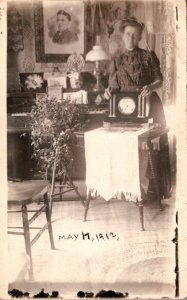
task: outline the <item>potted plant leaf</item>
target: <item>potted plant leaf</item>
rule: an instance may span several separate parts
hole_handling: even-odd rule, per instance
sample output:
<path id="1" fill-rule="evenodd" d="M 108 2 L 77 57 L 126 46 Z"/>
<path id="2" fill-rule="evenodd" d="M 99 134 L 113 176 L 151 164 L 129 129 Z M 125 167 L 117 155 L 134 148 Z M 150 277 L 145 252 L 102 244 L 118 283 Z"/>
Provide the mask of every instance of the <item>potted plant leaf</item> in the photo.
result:
<path id="1" fill-rule="evenodd" d="M 54 98 L 46 96 L 37 99 L 31 111 L 31 137 L 34 154 L 37 164 L 38 169 L 43 172 L 47 170 L 47 175 L 52 179 L 52 174 L 55 167 L 55 173 L 53 176 L 61 182 L 63 177 L 63 184 L 66 178 L 72 182 L 70 174 L 73 162 L 72 145 L 76 143 L 76 132 L 82 129 L 84 125 L 82 114 L 82 108 L 74 103 L 72 103 L 68 100 L 58 100 Z"/>

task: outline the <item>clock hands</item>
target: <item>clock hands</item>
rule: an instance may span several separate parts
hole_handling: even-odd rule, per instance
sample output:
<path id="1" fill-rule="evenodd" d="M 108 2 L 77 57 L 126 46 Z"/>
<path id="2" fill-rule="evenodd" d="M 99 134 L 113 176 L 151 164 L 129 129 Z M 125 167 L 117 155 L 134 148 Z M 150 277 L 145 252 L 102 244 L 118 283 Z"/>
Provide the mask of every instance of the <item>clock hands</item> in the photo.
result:
<path id="1" fill-rule="evenodd" d="M 133 113 L 135 109 L 135 103 L 133 99 L 126 97 L 124 98 L 123 98 L 120 100 L 118 105 L 120 110 L 121 110 L 121 113 L 124 114 L 129 115 Z"/>
<path id="2" fill-rule="evenodd" d="M 127 104 L 124 109 L 125 112 L 126 110 L 126 109 L 130 106 Z"/>

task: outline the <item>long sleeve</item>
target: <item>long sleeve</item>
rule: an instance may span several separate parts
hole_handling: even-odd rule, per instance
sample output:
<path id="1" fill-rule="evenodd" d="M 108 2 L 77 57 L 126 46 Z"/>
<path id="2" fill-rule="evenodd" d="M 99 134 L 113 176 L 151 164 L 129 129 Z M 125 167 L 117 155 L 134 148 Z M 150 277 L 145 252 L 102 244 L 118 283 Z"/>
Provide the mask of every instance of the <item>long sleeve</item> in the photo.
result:
<path id="1" fill-rule="evenodd" d="M 109 78 L 109 88 L 111 91 L 115 90 L 119 90 L 120 88 L 117 78 L 117 73 L 116 64 L 115 60 L 111 62 L 109 70 L 110 73 Z"/>
<path id="2" fill-rule="evenodd" d="M 154 51 L 151 51 L 151 78 L 151 82 L 155 82 L 157 80 L 161 80 L 161 81 L 163 80 L 163 76 L 161 72 L 160 66 L 160 62 Z"/>

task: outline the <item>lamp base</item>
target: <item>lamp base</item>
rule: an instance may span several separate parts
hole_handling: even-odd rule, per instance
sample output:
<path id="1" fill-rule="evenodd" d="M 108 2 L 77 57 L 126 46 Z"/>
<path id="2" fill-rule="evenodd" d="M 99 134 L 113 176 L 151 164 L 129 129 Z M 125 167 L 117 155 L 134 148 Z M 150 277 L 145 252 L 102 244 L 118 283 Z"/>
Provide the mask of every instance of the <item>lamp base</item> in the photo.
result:
<path id="1" fill-rule="evenodd" d="M 105 90 L 105 88 L 100 84 L 99 86 L 95 86 L 92 90 L 95 92 L 104 92 Z"/>
<path id="2" fill-rule="evenodd" d="M 100 74 L 98 68 L 96 72 L 95 71 L 96 75 L 96 81 L 97 79 L 95 87 L 94 86 L 93 91 L 104 91 L 105 90 L 103 86 L 100 81 Z"/>

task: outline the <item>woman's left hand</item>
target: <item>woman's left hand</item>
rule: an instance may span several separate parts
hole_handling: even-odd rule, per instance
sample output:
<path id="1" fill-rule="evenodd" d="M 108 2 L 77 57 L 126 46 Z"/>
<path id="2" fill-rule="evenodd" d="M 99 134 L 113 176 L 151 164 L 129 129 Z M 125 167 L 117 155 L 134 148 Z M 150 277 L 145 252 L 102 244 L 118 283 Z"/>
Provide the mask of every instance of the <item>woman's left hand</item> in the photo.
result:
<path id="1" fill-rule="evenodd" d="M 152 94 L 153 90 L 150 85 L 146 85 L 142 88 L 141 92 L 141 96 L 144 97 L 148 97 Z"/>

